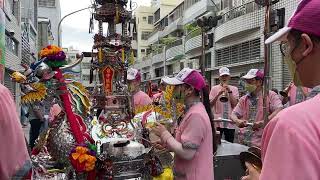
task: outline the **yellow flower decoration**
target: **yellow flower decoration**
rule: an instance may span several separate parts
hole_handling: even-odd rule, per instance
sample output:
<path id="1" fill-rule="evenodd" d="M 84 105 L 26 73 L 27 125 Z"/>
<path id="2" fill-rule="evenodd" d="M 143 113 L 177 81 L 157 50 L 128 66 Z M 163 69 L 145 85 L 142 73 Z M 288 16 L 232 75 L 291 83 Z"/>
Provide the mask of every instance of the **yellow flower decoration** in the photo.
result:
<path id="1" fill-rule="evenodd" d="M 77 146 L 75 150 L 76 152 L 71 154 L 71 155 L 74 160 L 78 160 L 79 163 L 86 163 L 84 164 L 85 168 L 85 171 L 92 171 L 95 167 L 96 157 L 95 157 L 86 153 L 90 152 L 88 150 L 88 148 L 80 146 Z"/>
<path id="2" fill-rule="evenodd" d="M 137 114 L 151 110 L 152 110 L 157 113 L 158 113 L 164 117 L 166 119 L 172 119 L 174 114 L 178 117 L 182 115 L 184 112 L 184 105 L 181 103 L 174 102 L 173 96 L 174 86 L 167 86 L 165 91 L 163 95 L 166 106 L 167 107 L 149 105 L 143 106 L 139 106 L 135 108 L 135 114 Z M 175 112 L 173 112 L 173 104 L 175 104 Z"/>

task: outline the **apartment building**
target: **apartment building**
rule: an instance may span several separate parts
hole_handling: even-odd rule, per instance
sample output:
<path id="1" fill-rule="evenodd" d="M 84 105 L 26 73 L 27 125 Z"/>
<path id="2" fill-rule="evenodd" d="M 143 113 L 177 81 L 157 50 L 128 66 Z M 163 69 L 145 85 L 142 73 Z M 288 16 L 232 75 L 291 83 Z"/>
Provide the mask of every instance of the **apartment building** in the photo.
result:
<path id="1" fill-rule="evenodd" d="M 21 59 L 23 63 L 29 64 L 33 62 L 37 59 L 38 50 L 37 46 L 38 44 L 37 40 L 38 34 L 38 29 L 37 31 L 38 25 L 38 9 L 38 4 L 37 0 L 21 0 L 21 41 L 22 39 L 21 46 Z"/>
<path id="2" fill-rule="evenodd" d="M 216 27 L 207 33 L 207 42 L 210 46 L 205 49 L 205 75 L 210 85 L 214 85 L 218 83 L 218 69 L 225 66 L 230 68 L 232 77 L 231 84 L 239 86 L 240 90 L 243 90 L 239 82 L 241 76 L 252 68 L 263 68 L 264 56 L 264 38 L 263 34 L 264 26 L 264 16 L 265 8 L 257 5 L 253 0 L 186 0 L 179 4 L 171 11 L 158 20 L 155 17 L 155 29 L 150 35 L 147 42 L 151 50 L 143 61 L 137 63 L 137 67 L 142 71 L 144 83 L 151 81 L 156 82 L 164 75 L 171 76 L 175 74 L 184 67 L 188 67 L 198 69 L 201 56 L 202 46 L 202 36 L 201 31 L 196 24 L 196 20 L 201 17 L 218 14 L 223 16 Z M 271 87 L 281 89 L 291 80 L 286 65 L 282 62 L 282 57 L 277 44 L 272 45 L 271 72 Z M 283 0 L 273 5 L 272 9 L 279 9 L 283 8 L 285 12 L 285 21 L 288 21 L 289 17 L 297 5 L 297 2 L 293 0 Z"/>
<path id="3" fill-rule="evenodd" d="M 60 0 L 38 0 L 38 13 L 39 23 L 42 25 L 49 26 L 48 28 L 44 27 L 43 28 L 44 31 L 49 28 L 51 33 L 47 35 L 50 35 L 42 38 L 44 38 L 48 37 L 49 44 L 52 44 L 60 46 L 62 45 L 57 43 L 60 41 L 57 39 L 61 39 L 61 29 L 62 28 L 58 29 L 58 25 L 61 19 L 61 13 Z M 42 44 L 39 44 L 39 50 L 40 49 L 44 47 L 40 45 Z M 44 32 L 39 32 L 39 34 L 42 33 L 46 33 Z M 60 33 L 57 32 L 59 31 Z"/>
<path id="4" fill-rule="evenodd" d="M 20 12 L 21 3 L 20 1 L 12 0 L 5 0 L 4 3 L 5 5 L 3 9 L 5 21 L 5 63 L 4 84 L 5 86 L 10 89 L 15 99 L 17 104 L 19 104 L 20 100 L 20 89 L 17 83 L 12 82 L 10 77 L 9 74 L 14 71 L 18 70 L 18 66 L 21 62 L 21 10 Z"/>

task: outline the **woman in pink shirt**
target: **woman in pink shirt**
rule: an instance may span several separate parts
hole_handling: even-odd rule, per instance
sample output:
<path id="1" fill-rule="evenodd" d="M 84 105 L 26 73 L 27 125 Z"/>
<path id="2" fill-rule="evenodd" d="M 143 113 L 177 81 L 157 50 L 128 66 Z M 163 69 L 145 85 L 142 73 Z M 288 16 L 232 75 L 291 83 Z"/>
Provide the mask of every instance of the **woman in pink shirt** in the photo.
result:
<path id="1" fill-rule="evenodd" d="M 215 131 L 210 105 L 208 91 L 206 87 L 205 81 L 201 74 L 195 70 L 187 68 L 183 68 L 176 77 L 165 79 L 165 83 L 176 86 L 175 88 L 174 95 L 175 99 L 181 101 L 186 105 L 185 114 L 178 121 L 175 130 L 175 137 L 173 137 L 163 125 L 159 124 L 152 130 L 161 138 L 161 143 L 168 149 L 175 153 L 174 166 L 174 175 L 177 180 L 214 180 L 213 171 L 213 153 L 216 149 L 215 136 Z M 200 100 L 200 93 L 203 92 L 203 104 Z"/>

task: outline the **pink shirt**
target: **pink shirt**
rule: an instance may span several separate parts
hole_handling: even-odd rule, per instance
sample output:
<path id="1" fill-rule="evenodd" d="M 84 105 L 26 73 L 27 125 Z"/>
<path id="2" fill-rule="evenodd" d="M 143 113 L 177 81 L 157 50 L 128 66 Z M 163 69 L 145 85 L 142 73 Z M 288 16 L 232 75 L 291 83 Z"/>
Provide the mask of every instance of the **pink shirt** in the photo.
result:
<path id="1" fill-rule="evenodd" d="M 275 118 L 271 120 L 265 128 L 262 140 L 262 146 L 263 168 L 261 173 L 260 180 L 282 180 L 286 179 L 295 180 L 320 180 L 320 109 L 319 111 L 320 103 L 320 95 L 317 96 L 309 100 L 300 103 L 294 106 L 285 109 L 278 114 Z"/>
<path id="2" fill-rule="evenodd" d="M 215 119 L 220 118 L 229 119 L 233 109 L 231 106 L 231 105 L 230 101 L 226 102 L 226 104 L 220 101 L 219 98 L 223 95 L 220 95 L 218 99 L 214 105 L 212 109 L 213 114 L 214 112 L 214 117 Z M 211 100 L 215 98 L 223 88 L 221 85 L 215 85 L 217 86 L 213 86 L 210 92 L 209 98 Z M 215 127 L 219 127 L 224 128 L 234 129 L 236 127 L 232 124 L 230 123 L 226 123 L 219 122 L 215 123 Z M 237 87 L 229 85 L 230 90 L 232 91 L 232 95 L 237 99 L 239 99 L 239 92 Z M 227 108 L 226 110 L 228 114 L 227 117 L 224 117 L 225 108 Z"/>
<path id="3" fill-rule="evenodd" d="M 250 99 L 252 99 L 250 95 L 246 95 L 240 98 L 239 102 L 233 111 L 233 114 L 237 115 L 238 118 L 245 120 L 252 123 L 255 122 L 263 121 L 263 96 L 260 92 L 257 101 L 257 105 L 252 105 Z M 245 145 L 252 146 L 252 145 L 260 147 L 263 130 L 264 129 L 259 129 L 258 131 L 254 131 L 253 132 L 252 127 L 247 127 L 243 128 L 240 128 L 238 137 L 240 143 Z M 270 114 L 276 110 L 280 108 L 282 108 L 282 103 L 279 97 L 275 92 L 271 91 L 269 91 L 269 95 L 267 99 L 267 110 L 268 108 Z M 250 114 L 254 112 L 253 107 L 257 108 L 256 109 L 256 113 L 257 114 L 253 115 Z M 251 115 L 254 118 L 250 118 Z"/>
<path id="4" fill-rule="evenodd" d="M 297 92 L 298 88 L 294 85 L 292 85 L 292 86 L 288 94 L 288 95 L 290 98 L 289 105 L 291 106 L 296 104 L 297 102 L 296 103 L 297 98 L 296 100 Z M 307 95 L 308 95 L 308 94 L 311 90 L 311 89 L 304 87 L 302 87 L 303 92 Z M 307 98 L 305 97 L 303 101 Z"/>
<path id="5" fill-rule="evenodd" d="M 177 180 L 214 180 L 213 171 L 213 156 L 212 131 L 210 121 L 204 106 L 201 102 L 197 104 L 192 106 L 186 114 L 180 124 L 175 131 L 175 139 L 182 144 L 187 143 L 191 143 L 198 146 L 195 155 L 192 160 L 185 160 L 176 156 L 174 160 L 174 173 L 185 175 L 185 177 L 178 177 L 177 175 Z"/>
<path id="6" fill-rule="evenodd" d="M 0 140 L 1 144 L 0 147 L 0 179 L 3 180 L 9 179 L 14 175 L 20 170 L 25 167 L 27 161 L 30 161 L 29 155 L 28 153 L 23 131 L 16 108 L 13 98 L 10 91 L 0 83 Z"/>
<path id="7" fill-rule="evenodd" d="M 152 104 L 152 100 L 151 99 L 147 94 L 142 91 L 138 91 L 138 92 L 134 94 L 133 99 L 134 97 L 134 105 L 135 107 L 139 106 L 143 106 Z"/>

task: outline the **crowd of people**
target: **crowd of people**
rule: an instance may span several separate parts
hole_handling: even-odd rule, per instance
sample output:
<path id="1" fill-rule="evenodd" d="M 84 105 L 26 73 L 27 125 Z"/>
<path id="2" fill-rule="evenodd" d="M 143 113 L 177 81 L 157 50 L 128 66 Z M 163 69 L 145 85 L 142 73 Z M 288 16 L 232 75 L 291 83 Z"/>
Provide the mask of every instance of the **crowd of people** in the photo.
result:
<path id="1" fill-rule="evenodd" d="M 184 68 L 174 78 L 164 77 L 158 85 L 151 88 L 152 92 L 147 94 L 140 89 L 141 75 L 137 69 L 130 68 L 127 75 L 129 91 L 133 94 L 133 106 L 142 106 L 152 104 L 159 105 L 164 95 L 165 85 L 175 86 L 173 97 L 178 101 L 185 104 L 185 113 L 176 120 L 174 132 L 170 132 L 164 125 L 157 123 L 151 130 L 160 137 L 160 141 L 154 142 L 154 146 L 161 149 L 165 148 L 175 153 L 174 168 L 175 179 L 192 180 L 200 179 L 205 180 L 214 180 L 213 161 L 213 155 L 217 148 L 216 133 L 219 132 L 228 142 L 237 142 L 244 145 L 261 147 L 263 165 L 261 171 L 253 165 L 246 162 L 248 173 L 241 180 L 278 180 L 282 179 L 299 180 L 303 179 L 314 180 L 320 179 L 320 137 L 319 112 L 320 102 L 320 60 L 320 0 L 302 0 L 289 21 L 288 25 L 265 41 L 266 45 L 280 40 L 280 49 L 292 75 L 293 80 L 285 91 L 269 90 L 265 110 L 263 106 L 263 92 L 264 72 L 259 69 L 251 69 L 241 78 L 245 83 L 246 94 L 240 97 L 238 88 L 229 84 L 232 72 L 226 67 L 219 68 L 219 84 L 212 87 L 209 92 L 208 84 L 200 72 L 194 69 Z M 15 110 L 15 105 L 8 89 L 0 84 L 0 137 L 5 146 L 0 146 L 0 179 L 8 179 L 12 177 L 21 177 L 31 165 L 26 143 L 18 116 Z M 30 137 L 29 146 L 32 148 L 42 125 L 44 117 L 40 105 L 34 105 L 22 114 L 28 114 L 30 122 L 32 126 L 31 131 L 36 131 Z M 226 119 L 232 121 L 214 122 L 220 119 Z M 268 124 L 265 123 L 264 113 L 268 114 L 267 118 Z"/>

